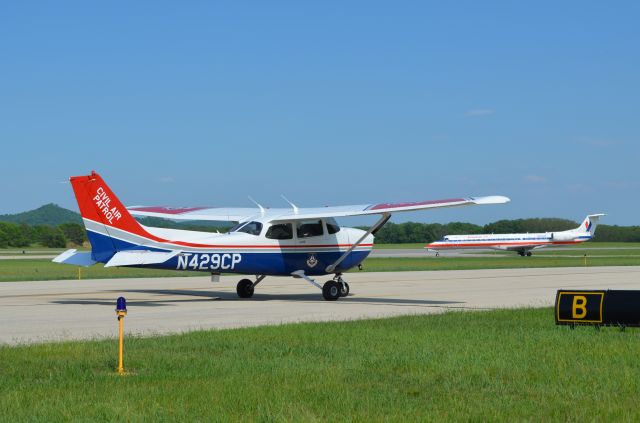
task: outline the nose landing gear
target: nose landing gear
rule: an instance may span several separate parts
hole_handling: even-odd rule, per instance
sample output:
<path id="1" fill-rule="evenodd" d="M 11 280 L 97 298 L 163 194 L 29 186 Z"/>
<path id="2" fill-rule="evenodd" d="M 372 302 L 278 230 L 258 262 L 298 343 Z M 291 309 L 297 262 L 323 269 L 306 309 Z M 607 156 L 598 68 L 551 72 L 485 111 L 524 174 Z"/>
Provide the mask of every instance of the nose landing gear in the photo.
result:
<path id="1" fill-rule="evenodd" d="M 332 280 L 326 282 L 323 286 L 322 290 L 324 299 L 328 301 L 334 301 L 341 297 L 347 297 L 350 291 L 350 288 L 348 283 L 342 279 L 341 274 L 337 274 Z"/>

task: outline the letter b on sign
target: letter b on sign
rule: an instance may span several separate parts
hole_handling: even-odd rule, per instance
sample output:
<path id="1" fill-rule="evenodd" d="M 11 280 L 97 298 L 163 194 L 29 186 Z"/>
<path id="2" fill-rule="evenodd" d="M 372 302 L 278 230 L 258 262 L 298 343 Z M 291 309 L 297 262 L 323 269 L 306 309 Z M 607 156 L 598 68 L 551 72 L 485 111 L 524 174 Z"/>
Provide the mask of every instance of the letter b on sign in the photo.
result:
<path id="1" fill-rule="evenodd" d="M 587 310 L 586 306 L 587 302 L 587 298 L 583 295 L 576 295 L 573 297 L 572 316 L 573 319 L 584 319 L 587 313 Z"/>
<path id="2" fill-rule="evenodd" d="M 558 291 L 556 299 L 556 319 L 557 323 L 602 323 L 603 318 L 602 308 L 604 296 L 604 292 L 600 291 Z"/>

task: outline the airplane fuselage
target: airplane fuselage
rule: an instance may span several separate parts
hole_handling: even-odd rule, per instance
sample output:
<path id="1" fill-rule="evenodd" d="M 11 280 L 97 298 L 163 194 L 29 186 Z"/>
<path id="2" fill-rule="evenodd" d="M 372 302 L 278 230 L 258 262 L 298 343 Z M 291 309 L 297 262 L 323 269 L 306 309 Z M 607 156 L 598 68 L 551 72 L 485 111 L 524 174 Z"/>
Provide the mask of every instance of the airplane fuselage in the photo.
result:
<path id="1" fill-rule="evenodd" d="M 91 245 L 113 244 L 116 251 L 123 251 L 130 255 L 139 254 L 143 256 L 149 252 L 166 253 L 169 258 L 161 263 L 155 263 L 131 265 L 137 267 L 198 271 L 214 273 L 232 273 L 252 275 L 291 275 L 294 271 L 304 270 L 306 275 L 324 275 L 329 273 L 325 269 L 341 257 L 365 232 L 359 229 L 342 227 L 335 233 L 329 234 L 329 223 L 324 219 L 317 219 L 319 229 L 322 224 L 322 233 L 314 236 L 305 236 L 292 229 L 290 239 L 267 239 L 271 226 L 268 222 L 258 222 L 262 226 L 256 234 L 237 231 L 226 233 L 212 233 L 149 227 L 144 227 L 150 236 L 142 237 L 130 232 L 113 228 L 106 230 L 104 225 L 85 218 L 84 221 Z M 336 268 L 333 272 L 343 272 L 360 264 L 369 254 L 373 246 L 373 235 L 369 236 L 353 250 Z M 114 253 L 96 254 L 101 249 L 94 249 L 93 260 L 108 264 L 114 257 Z M 291 228 L 296 228 L 295 224 L 291 222 Z"/>
<path id="2" fill-rule="evenodd" d="M 426 248 L 437 251 L 464 249 L 485 249 L 508 250 L 517 251 L 521 249 L 527 250 L 555 245 L 565 245 L 578 244 L 589 240 L 593 237 L 588 233 L 580 233 L 568 234 L 563 232 L 557 233 L 547 232 L 549 233 L 502 234 L 457 235 L 449 235 L 441 240 L 433 242 L 427 245 Z"/>

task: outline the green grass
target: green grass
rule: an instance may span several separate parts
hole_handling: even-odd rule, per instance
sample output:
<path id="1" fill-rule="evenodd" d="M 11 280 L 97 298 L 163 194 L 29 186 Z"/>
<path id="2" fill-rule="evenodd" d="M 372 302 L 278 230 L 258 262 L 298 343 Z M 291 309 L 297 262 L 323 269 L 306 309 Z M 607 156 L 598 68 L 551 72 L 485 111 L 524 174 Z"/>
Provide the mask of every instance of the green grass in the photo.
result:
<path id="1" fill-rule="evenodd" d="M 424 243 L 407 243 L 405 244 L 374 244 L 374 249 L 424 249 L 424 248 L 426 244 Z"/>
<path id="2" fill-rule="evenodd" d="M 195 332 L 177 336 L 126 339 L 125 365 L 132 374 L 123 377 L 115 375 L 116 341 L 75 342 L 0 348 L 0 415 L 4 421 L 58 421 L 62 420 L 103 421 L 283 421 L 440 421 L 444 420 L 501 421 L 639 421 L 640 361 L 637 357 L 639 334 L 637 330 L 579 328 L 555 327 L 552 308 L 481 312 L 453 312 L 437 315 L 335 323 L 300 324 L 219 331 Z"/>
<path id="3" fill-rule="evenodd" d="M 491 269 L 508 268 L 578 267 L 586 265 L 584 259 L 580 254 L 566 255 L 550 255 L 536 254 L 531 257 L 520 257 L 516 255 L 476 257 L 437 257 L 424 255 L 426 257 L 398 258 L 368 258 L 363 263 L 364 271 L 376 272 L 387 271 L 453 270 Z M 0 282 L 78 279 L 78 267 L 54 263 L 46 259 L 22 259 L 20 260 L 0 260 Z M 104 268 L 101 264 L 79 270 L 83 279 L 190 276 L 202 276 L 208 274 L 203 272 L 128 268 L 124 267 L 114 268 Z M 631 255 L 622 254 L 624 250 L 620 250 L 616 255 L 587 256 L 587 266 L 640 266 L 640 254 L 630 249 Z M 355 268 L 352 272 L 359 271 Z"/>
<path id="4" fill-rule="evenodd" d="M 80 268 L 76 266 L 54 263 L 47 259 L 26 259 L 14 260 L 11 259 L 7 260 L 0 260 L 0 282 L 17 281 L 55 280 L 78 279 L 79 268 L 83 279 L 120 278 L 143 277 L 164 277 L 187 276 L 202 276 L 207 273 L 186 271 L 168 270 L 144 269 L 121 267 L 116 267 L 104 268 L 102 264 L 89 267 Z"/>
<path id="5" fill-rule="evenodd" d="M 431 256 L 427 257 L 395 258 L 368 258 L 363 263 L 364 271 L 378 272 L 387 271 L 411 271 L 434 270 L 462 270 L 485 269 L 518 268 L 574 267 L 582 267 L 586 265 L 583 256 L 573 257 L 566 256 L 556 257 L 548 257 L 541 255 L 535 255 L 531 257 L 521 257 L 514 254 L 510 256 L 462 257 Z M 595 257 L 587 257 L 587 266 L 640 266 L 640 255 L 630 256 Z"/>

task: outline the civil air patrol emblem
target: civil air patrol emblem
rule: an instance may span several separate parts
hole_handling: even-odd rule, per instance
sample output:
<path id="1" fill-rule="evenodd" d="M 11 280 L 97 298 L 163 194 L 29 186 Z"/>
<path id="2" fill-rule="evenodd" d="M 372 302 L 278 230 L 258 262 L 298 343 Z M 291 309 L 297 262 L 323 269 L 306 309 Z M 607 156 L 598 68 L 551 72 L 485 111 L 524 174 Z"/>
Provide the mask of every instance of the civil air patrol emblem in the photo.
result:
<path id="1" fill-rule="evenodd" d="M 311 268 L 315 267 L 318 263 L 318 261 L 315 255 L 316 254 L 311 254 L 307 260 L 306 262 L 309 267 Z"/>

